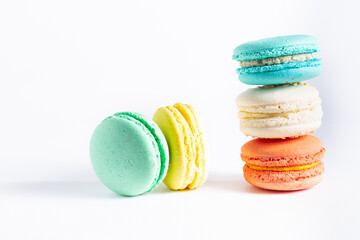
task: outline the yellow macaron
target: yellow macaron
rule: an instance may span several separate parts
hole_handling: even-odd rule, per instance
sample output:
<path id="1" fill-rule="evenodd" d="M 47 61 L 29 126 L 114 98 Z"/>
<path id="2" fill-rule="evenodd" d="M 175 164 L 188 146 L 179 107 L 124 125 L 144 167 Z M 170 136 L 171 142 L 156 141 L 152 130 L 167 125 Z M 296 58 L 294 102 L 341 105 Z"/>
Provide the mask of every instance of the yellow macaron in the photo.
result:
<path id="1" fill-rule="evenodd" d="M 189 189 L 194 189 L 200 186 L 205 182 L 207 175 L 207 165 L 205 160 L 204 137 L 199 122 L 199 118 L 192 106 L 185 104 L 178 103 L 172 106 L 161 107 L 154 114 L 153 119 L 162 131 L 168 143 L 170 156 L 168 172 L 164 180 L 165 185 L 174 190 Z"/>

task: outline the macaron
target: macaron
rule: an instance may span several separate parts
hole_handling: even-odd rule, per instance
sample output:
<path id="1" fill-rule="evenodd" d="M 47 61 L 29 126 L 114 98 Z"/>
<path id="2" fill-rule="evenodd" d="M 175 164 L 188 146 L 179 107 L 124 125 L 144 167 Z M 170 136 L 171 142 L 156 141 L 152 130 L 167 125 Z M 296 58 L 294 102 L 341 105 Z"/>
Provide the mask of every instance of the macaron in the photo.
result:
<path id="1" fill-rule="evenodd" d="M 317 184 L 322 180 L 324 171 L 324 165 L 321 160 L 325 154 L 325 150 L 322 145 L 321 141 L 316 137 L 311 135 L 306 135 L 301 137 L 292 139 L 266 140 L 268 139 L 255 139 L 248 142 L 241 148 L 241 157 L 245 164 L 243 168 L 245 178 L 247 182 L 257 187 L 271 190 L 288 191 L 297 190 L 309 188 Z"/>
<path id="2" fill-rule="evenodd" d="M 237 69 L 240 81 L 246 84 L 253 85 L 271 85 L 297 82 L 313 78 L 320 74 L 321 70 L 321 59 L 314 57 L 314 53 L 319 51 L 318 41 L 315 37 L 307 35 L 289 35 L 291 36 L 286 36 L 262 39 L 245 43 L 235 48 L 232 58 L 235 60 L 240 62 L 240 68 Z"/>
<path id="3" fill-rule="evenodd" d="M 90 145 L 90 156 L 91 162 L 96 174 L 103 184 L 111 190 L 118 194 L 126 196 L 134 196 L 152 191 L 157 186 L 158 186 L 165 176 L 167 171 L 169 158 L 168 146 L 165 138 L 158 126 L 150 119 L 140 114 L 132 112 L 120 112 L 103 120 L 96 128 L 91 138 Z"/>
<path id="4" fill-rule="evenodd" d="M 168 187 L 173 190 L 194 189 L 200 186 L 205 182 L 207 175 L 207 163 L 205 157 L 205 151 L 203 131 L 200 125 L 198 115 L 192 106 L 185 104 L 178 103 L 172 106 L 160 107 L 155 113 L 153 117 L 154 122 L 157 124 L 163 133 L 168 143 L 170 156 L 168 172 L 163 182 Z"/>
<path id="5" fill-rule="evenodd" d="M 240 120 L 240 129 L 245 135 L 254 137 L 275 139 L 278 138 L 291 138 L 300 136 L 314 131 L 320 127 L 322 115 L 321 100 L 318 92 L 315 87 L 305 84 L 297 83 L 292 84 L 263 86 L 249 89 L 242 93 L 237 97 L 236 102 L 239 111 L 238 116 Z"/>

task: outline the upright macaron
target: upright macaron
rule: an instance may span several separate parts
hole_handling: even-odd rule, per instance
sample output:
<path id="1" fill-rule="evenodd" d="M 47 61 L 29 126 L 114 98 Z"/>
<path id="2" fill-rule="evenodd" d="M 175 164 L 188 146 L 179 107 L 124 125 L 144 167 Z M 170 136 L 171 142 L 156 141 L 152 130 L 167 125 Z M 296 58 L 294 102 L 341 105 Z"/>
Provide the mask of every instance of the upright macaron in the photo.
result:
<path id="1" fill-rule="evenodd" d="M 92 164 L 96 174 L 105 186 L 116 193 L 126 196 L 134 196 L 151 191 L 160 184 L 167 172 L 169 155 L 167 143 L 163 134 L 156 124 L 150 119 L 140 114 L 131 112 L 121 112 L 107 118 L 100 123 L 95 130 L 91 138 L 90 145 L 90 156 Z"/>
<path id="2" fill-rule="evenodd" d="M 324 165 L 321 161 L 325 153 L 325 151 L 320 140 L 314 136 L 310 135 L 306 135 L 301 137 L 292 139 L 288 139 L 270 140 L 257 138 L 246 143 L 241 150 L 241 158 L 246 163 L 243 168 L 245 180 L 255 186 L 266 189 L 286 191 L 297 190 L 309 188 L 317 184 L 322 180 L 324 169 Z"/>
<path id="3" fill-rule="evenodd" d="M 178 103 L 172 106 L 162 107 L 155 112 L 153 119 L 157 124 L 164 134 L 168 144 L 170 153 L 169 168 L 166 176 L 163 182 L 171 189 L 175 190 L 188 189 L 194 189 L 200 186 L 205 182 L 207 175 L 207 164 L 205 154 L 204 138 L 202 129 L 199 122 L 199 118 L 194 108 L 186 104 Z"/>
<path id="4" fill-rule="evenodd" d="M 238 116 L 240 120 L 240 129 L 245 135 L 254 137 L 265 138 L 291 138 L 300 136 L 314 131 L 320 127 L 322 115 L 321 102 L 318 91 L 312 86 L 306 84 L 296 83 L 291 84 L 264 86 L 249 89 L 242 93 L 237 97 L 236 102 L 239 111 Z"/>
<path id="5" fill-rule="evenodd" d="M 268 38 L 255 41 L 248 42 L 236 47 L 233 53 L 233 59 L 240 62 L 241 67 L 237 69 L 240 81 L 246 84 L 255 85 L 271 85 L 297 82 L 313 78 L 320 74 L 321 70 L 321 60 L 313 56 L 313 54 L 319 51 L 318 41 L 315 37 L 307 35 L 292 35 L 280 37 Z"/>

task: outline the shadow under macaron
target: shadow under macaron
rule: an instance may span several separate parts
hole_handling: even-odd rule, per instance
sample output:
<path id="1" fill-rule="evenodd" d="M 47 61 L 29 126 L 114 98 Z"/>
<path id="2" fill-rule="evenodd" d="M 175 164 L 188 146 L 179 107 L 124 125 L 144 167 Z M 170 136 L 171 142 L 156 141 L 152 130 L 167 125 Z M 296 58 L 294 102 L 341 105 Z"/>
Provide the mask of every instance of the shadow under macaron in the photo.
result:
<path id="1" fill-rule="evenodd" d="M 204 185 L 206 187 L 215 189 L 220 191 L 224 191 L 239 192 L 251 194 L 270 194 L 274 195 L 279 194 L 289 194 L 302 191 L 304 190 L 286 191 L 281 191 L 271 190 L 259 188 L 248 183 L 241 174 L 225 175 L 226 174 L 222 175 L 215 175 L 210 177 Z"/>

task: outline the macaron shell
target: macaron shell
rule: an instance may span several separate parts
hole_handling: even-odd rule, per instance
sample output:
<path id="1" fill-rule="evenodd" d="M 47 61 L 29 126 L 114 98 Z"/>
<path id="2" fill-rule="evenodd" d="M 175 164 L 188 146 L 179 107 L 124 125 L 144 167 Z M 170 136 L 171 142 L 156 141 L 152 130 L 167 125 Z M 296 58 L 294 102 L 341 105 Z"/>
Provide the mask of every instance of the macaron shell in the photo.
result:
<path id="1" fill-rule="evenodd" d="M 321 64 L 315 65 L 305 66 L 307 65 L 302 65 L 298 62 L 294 62 L 293 66 L 296 67 L 288 68 L 280 68 L 279 64 L 271 66 L 272 70 L 271 71 L 257 72 L 244 72 L 237 77 L 242 83 L 250 85 L 272 85 L 290 83 L 298 82 L 308 80 L 316 77 L 320 74 L 322 69 Z"/>
<path id="2" fill-rule="evenodd" d="M 246 156 L 248 158 L 262 158 L 260 159 L 287 157 L 295 157 L 314 154 L 321 151 L 323 148 L 322 143 L 319 138 L 312 135 L 307 135 L 298 138 L 282 140 L 282 139 L 277 140 L 255 139 L 249 141 L 242 146 L 241 150 L 242 156 Z"/>
<path id="3" fill-rule="evenodd" d="M 161 166 L 160 153 L 155 139 L 149 130 L 138 121 L 128 116 L 113 116 L 102 121 L 95 130 L 90 141 L 90 156 L 92 164 L 96 174 L 103 183 L 111 190 L 119 194 L 127 196 L 135 196 L 149 191 L 157 181 L 159 177 Z"/>
<path id="4" fill-rule="evenodd" d="M 308 169 L 300 171 L 290 171 L 282 172 L 270 171 L 256 170 L 249 168 L 246 164 L 243 168 L 245 178 L 247 182 L 257 187 L 272 190 L 285 191 L 289 191 L 305 189 L 312 187 L 318 184 L 322 180 L 323 176 L 324 168 L 324 164 L 321 162 L 320 164 L 313 168 Z"/>
<path id="5" fill-rule="evenodd" d="M 199 122 L 199 118 L 196 113 L 195 109 L 189 105 L 185 104 L 178 103 L 173 106 L 175 107 L 184 117 L 188 123 L 193 135 L 195 139 L 195 164 L 197 168 L 195 173 L 194 180 L 187 187 L 190 189 L 194 189 L 200 186 L 205 182 L 207 175 L 207 168 L 205 159 L 204 140 L 202 132 L 203 132 L 200 126 Z"/>
<path id="6" fill-rule="evenodd" d="M 304 53 L 311 53 L 319 51 L 318 41 L 315 37 L 308 35 L 291 35 L 287 36 L 284 36 L 269 38 L 262 39 L 249 42 L 242 44 L 235 48 L 232 59 L 239 61 L 255 60 L 286 55 L 290 55 Z"/>
<path id="7" fill-rule="evenodd" d="M 321 125 L 321 121 L 315 121 L 317 122 L 307 123 L 301 123 L 301 122 L 295 125 L 287 126 L 272 127 L 258 128 L 254 128 L 244 127 L 240 125 L 240 130 L 247 136 L 248 136 L 267 139 L 275 139 L 296 138 L 302 136 L 309 133 L 314 133 Z"/>
<path id="8" fill-rule="evenodd" d="M 258 112 L 280 112 L 292 110 L 298 110 L 299 106 L 297 105 L 293 105 L 298 108 L 287 109 L 282 107 L 281 103 L 293 104 L 296 103 L 304 103 L 308 104 L 313 100 L 319 98 L 319 93 L 316 88 L 310 85 L 298 83 L 299 84 L 287 84 L 285 85 L 271 86 L 250 88 L 243 92 L 238 96 L 236 100 L 236 104 L 239 110 L 243 110 L 249 112 L 257 111 L 256 108 L 261 107 Z M 268 107 L 273 105 L 277 105 L 270 109 Z M 279 105 L 281 108 L 277 109 Z M 251 110 L 247 108 L 252 107 Z"/>
<path id="9" fill-rule="evenodd" d="M 249 157 L 245 155 L 242 154 L 241 157 L 243 161 L 250 165 L 264 167 L 290 167 L 294 166 L 305 165 L 317 162 L 321 160 L 324 156 L 326 151 L 323 147 L 320 151 L 312 154 L 309 154 L 290 156 L 285 155 L 281 157 L 280 156 L 276 157 L 268 158 L 262 157 L 264 158 L 258 157 Z"/>
<path id="10" fill-rule="evenodd" d="M 170 106 L 160 108 L 156 111 L 153 117 L 154 122 L 157 124 L 162 131 L 168 143 L 170 156 L 168 172 L 163 181 L 165 185 L 174 190 L 184 189 L 193 181 L 196 169 L 195 162 L 195 151 L 194 138 L 187 122 L 178 110 Z"/>
<path id="11" fill-rule="evenodd" d="M 159 175 L 156 181 L 148 192 L 152 191 L 154 189 L 162 182 L 166 175 L 169 163 L 169 152 L 167 143 L 165 138 L 159 127 L 149 118 L 141 114 L 136 113 L 132 112 L 122 112 L 114 115 L 115 116 L 122 115 L 126 115 L 131 117 L 134 118 L 142 123 L 151 133 L 153 137 L 154 137 L 158 147 L 160 154 L 161 163 Z"/>

